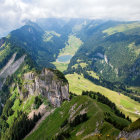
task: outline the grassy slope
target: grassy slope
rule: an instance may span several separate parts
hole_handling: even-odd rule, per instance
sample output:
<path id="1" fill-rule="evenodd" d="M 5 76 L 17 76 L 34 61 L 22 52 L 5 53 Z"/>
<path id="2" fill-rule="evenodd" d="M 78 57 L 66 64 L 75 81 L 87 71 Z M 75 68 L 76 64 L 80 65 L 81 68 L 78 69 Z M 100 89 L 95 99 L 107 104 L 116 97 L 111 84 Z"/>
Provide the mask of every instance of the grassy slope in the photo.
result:
<path id="1" fill-rule="evenodd" d="M 70 109 L 75 106 L 74 110 L 78 109 L 77 110 L 74 116 L 78 115 L 82 109 L 86 108 L 89 119 L 85 122 L 74 127 L 74 129 L 70 129 L 70 133 L 71 137 L 70 139 L 75 140 L 80 140 L 86 136 L 88 136 L 89 135 L 88 139 L 98 139 L 98 136 L 90 136 L 91 133 L 93 133 L 97 127 L 97 123 L 99 123 L 99 125 L 98 129 L 100 130 L 100 134 L 102 134 L 102 139 L 105 139 L 108 134 L 110 135 L 110 139 L 112 139 L 112 137 L 117 135 L 119 132 L 120 131 L 112 126 L 112 125 L 105 121 L 102 123 L 101 123 L 104 119 L 104 112 L 108 112 L 112 115 L 113 119 L 119 122 L 126 124 L 128 124 L 129 123 L 125 120 L 118 117 L 113 113 L 109 107 L 94 100 L 86 96 L 76 96 L 78 97 L 74 97 L 70 102 L 67 101 L 63 103 L 61 107 L 56 109 L 54 113 L 52 114 L 42 122 L 38 129 L 27 138 L 26 140 L 43 140 L 50 139 L 56 135 L 57 133 L 61 132 L 62 128 L 60 127 L 63 122 L 70 117 Z M 77 133 L 82 131 L 84 132 L 80 135 L 76 136 Z M 69 128 L 69 127 L 68 123 L 64 128 L 64 129 Z M 80 105 L 84 105 L 81 108 L 77 109 Z"/>
<path id="2" fill-rule="evenodd" d="M 82 44 L 82 41 L 80 39 L 73 35 L 70 35 L 68 39 L 68 43 L 66 44 L 65 48 L 63 48 L 60 52 L 59 56 L 67 54 L 74 55 Z"/>
<path id="3" fill-rule="evenodd" d="M 87 71 L 89 75 L 93 77 L 94 78 L 99 80 L 99 76 L 93 71 Z"/>
<path id="4" fill-rule="evenodd" d="M 10 50 L 10 45 L 3 44 L 1 48 L 0 49 L 0 62 L 2 62 L 6 55 L 9 54 Z"/>
<path id="5" fill-rule="evenodd" d="M 66 48 L 63 48 L 60 52 L 58 57 L 65 55 L 72 55 L 73 56 L 77 51 L 82 44 L 82 41 L 80 39 L 73 35 L 70 35 L 68 39 L 68 41 L 65 47 Z M 55 61 L 56 62 L 52 62 L 52 64 L 54 64 L 58 70 L 62 71 L 62 72 L 67 69 L 69 62 L 65 62 L 63 63 Z"/>
<path id="6" fill-rule="evenodd" d="M 117 105 L 117 106 L 125 115 L 129 115 L 132 120 L 134 121 L 140 117 L 140 115 L 139 115 L 134 112 L 139 111 L 140 113 L 140 103 L 138 103 L 135 101 L 126 96 L 125 96 L 122 94 L 119 95 L 117 92 L 110 90 L 101 86 L 96 85 L 91 82 L 88 80 L 84 78 L 82 77 L 84 76 L 79 75 L 75 73 L 76 74 L 70 74 L 66 75 L 67 80 L 68 78 L 69 83 L 70 91 L 79 95 L 81 94 L 83 90 L 91 90 L 96 92 L 100 92 L 101 93 L 107 97 L 113 102 Z"/>
<path id="7" fill-rule="evenodd" d="M 139 92 L 140 94 L 140 87 L 129 87 L 131 88 L 127 88 L 133 91 L 134 92 Z"/>
<path id="8" fill-rule="evenodd" d="M 14 119 L 18 117 L 18 112 L 23 111 L 29 113 L 31 110 L 32 105 L 34 104 L 35 96 L 29 96 L 26 102 L 21 102 L 18 92 L 17 88 L 14 88 L 16 89 L 12 92 L 12 96 L 9 98 L 12 99 L 16 98 L 15 102 L 14 100 L 14 105 L 12 106 L 12 110 L 15 112 L 10 116 L 8 118 L 7 122 L 10 126 L 14 121 Z"/>
<path id="9" fill-rule="evenodd" d="M 118 32 L 125 32 L 132 29 L 140 27 L 140 24 L 137 22 L 134 23 L 124 24 L 123 24 L 113 27 L 107 29 L 102 32 L 104 33 L 108 33 L 106 34 L 111 35 Z"/>
<path id="10" fill-rule="evenodd" d="M 58 70 L 60 70 L 62 72 L 66 70 L 68 66 L 69 63 L 64 63 L 56 62 L 52 62 L 52 64 L 54 64 Z"/>
<path id="11" fill-rule="evenodd" d="M 139 119 L 132 123 L 126 128 L 125 127 L 125 131 L 131 132 L 132 131 L 140 129 L 140 117 Z"/>

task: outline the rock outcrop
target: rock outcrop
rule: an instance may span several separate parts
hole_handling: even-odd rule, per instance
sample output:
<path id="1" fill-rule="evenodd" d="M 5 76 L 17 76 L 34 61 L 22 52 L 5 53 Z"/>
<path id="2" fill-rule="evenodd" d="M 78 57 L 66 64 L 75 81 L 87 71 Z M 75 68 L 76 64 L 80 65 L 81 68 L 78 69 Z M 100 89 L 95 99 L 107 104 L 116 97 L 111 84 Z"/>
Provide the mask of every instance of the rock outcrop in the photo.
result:
<path id="1" fill-rule="evenodd" d="M 0 89 L 1 89 L 7 77 L 10 76 L 17 71 L 20 66 L 24 61 L 26 55 L 24 55 L 17 60 L 15 62 L 16 55 L 18 54 L 14 53 L 10 60 L 8 62 L 3 68 L 0 72 Z"/>
<path id="2" fill-rule="evenodd" d="M 117 139 L 120 140 L 118 139 L 125 138 L 127 140 L 136 140 L 140 139 L 140 129 L 136 130 L 135 130 L 131 132 L 122 131 L 119 135 Z"/>
<path id="3" fill-rule="evenodd" d="M 69 98 L 69 87 L 68 82 L 66 82 L 62 79 L 59 78 L 55 73 L 55 72 L 49 69 L 43 69 L 40 74 L 38 74 L 35 72 L 31 72 L 24 74 L 23 79 L 23 81 L 22 90 L 19 89 L 20 97 L 22 98 L 26 98 L 30 95 L 40 95 L 40 94 L 47 98 L 51 103 L 53 105 L 58 107 L 59 106 L 60 106 L 63 100 L 68 100 Z"/>

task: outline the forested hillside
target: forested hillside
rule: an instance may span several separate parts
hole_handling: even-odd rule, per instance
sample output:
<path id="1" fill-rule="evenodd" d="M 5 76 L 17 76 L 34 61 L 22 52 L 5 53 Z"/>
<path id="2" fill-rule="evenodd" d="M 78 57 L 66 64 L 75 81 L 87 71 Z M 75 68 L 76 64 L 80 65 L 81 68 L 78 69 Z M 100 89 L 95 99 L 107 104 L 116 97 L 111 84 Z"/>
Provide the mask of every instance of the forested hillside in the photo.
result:
<path id="1" fill-rule="evenodd" d="M 139 43 L 140 33 L 139 35 L 140 27 L 140 23 L 138 22 L 121 22 L 109 21 L 105 22 L 101 21 L 97 23 L 93 21 L 85 26 L 77 35 L 84 42 L 83 44 L 76 54 L 72 59 L 71 62 L 68 67 L 68 71 L 70 72 L 79 71 L 80 73 L 84 71 L 93 71 L 95 72 L 106 80 L 112 82 L 121 82 L 129 85 L 138 86 L 140 82 L 139 81 L 139 74 L 140 76 L 139 67 L 139 54 L 140 47 Z M 85 63 L 86 65 L 85 67 L 81 67 L 80 63 Z M 77 68 L 73 67 L 78 64 Z"/>
<path id="2" fill-rule="evenodd" d="M 98 94 L 94 96 L 94 93 L 90 92 L 88 92 L 84 94 L 86 95 L 80 96 L 73 96 L 70 102 L 64 102 L 61 107 L 56 109 L 51 115 L 42 122 L 36 131 L 32 133 L 29 137 L 26 138 L 26 140 L 38 139 L 42 140 L 49 139 L 56 139 L 54 140 L 61 139 L 74 139 L 78 140 L 83 139 L 107 139 L 111 140 L 115 138 L 123 128 L 127 126 L 130 122 L 127 120 L 123 118 L 116 115 L 115 114 L 110 107 L 102 103 L 102 101 L 106 101 Z M 90 97 L 87 97 L 86 94 L 88 95 L 88 93 Z M 96 96 L 98 99 L 96 101 Z M 100 100 L 101 98 L 104 100 Z"/>

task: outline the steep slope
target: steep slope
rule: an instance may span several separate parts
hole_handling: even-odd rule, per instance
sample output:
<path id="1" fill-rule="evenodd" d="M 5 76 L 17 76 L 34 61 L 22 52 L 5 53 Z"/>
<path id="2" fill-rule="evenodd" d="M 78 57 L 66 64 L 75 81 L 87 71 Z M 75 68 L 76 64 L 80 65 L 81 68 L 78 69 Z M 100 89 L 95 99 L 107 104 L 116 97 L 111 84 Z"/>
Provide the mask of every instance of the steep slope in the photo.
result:
<path id="1" fill-rule="evenodd" d="M 26 55 L 23 55 L 22 57 L 15 61 L 15 58 L 17 54 L 15 52 L 12 57 L 9 61 L 2 69 L 0 73 L 0 80 L 1 78 L 0 83 L 0 91 L 2 87 L 5 82 L 6 78 L 9 76 L 10 76 L 17 71 L 20 66 L 24 61 Z"/>
<path id="2" fill-rule="evenodd" d="M 56 70 L 44 69 L 43 69 L 40 74 L 38 74 L 35 72 L 29 72 L 24 74 L 21 80 L 22 80 L 22 83 L 18 83 L 19 87 L 20 86 L 18 90 L 19 90 L 18 93 L 20 93 L 20 99 L 28 98 L 28 96 L 33 95 L 35 96 L 42 95 L 47 98 L 51 103 L 53 105 L 59 107 L 63 100 L 68 100 L 69 98 L 69 89 L 67 81 L 63 75 L 63 74 Z"/>
<path id="3" fill-rule="evenodd" d="M 39 139 L 42 140 L 55 138 L 58 139 L 72 139 L 76 140 L 87 139 L 106 139 L 111 139 L 115 138 L 118 134 L 120 130 L 116 128 L 111 124 L 109 122 L 105 121 L 105 114 L 110 114 L 110 117 L 119 124 L 120 122 L 123 127 L 128 126 L 129 122 L 115 115 L 109 107 L 90 98 L 86 96 L 78 96 L 73 98 L 70 102 L 64 102 L 61 107 L 56 109 L 53 114 L 52 114 L 45 119 L 40 125 L 36 131 L 32 133 L 29 137 L 26 138 L 26 140 L 30 140 L 34 139 L 35 140 Z M 78 122 L 78 118 L 81 114 L 81 121 Z M 82 119 L 82 116 L 86 117 Z M 77 118 L 77 123 L 76 121 Z"/>
<path id="4" fill-rule="evenodd" d="M 2 42 L 0 48 L 0 82 L 0 113 L 1 115 L 2 108 L 4 105 L 9 95 L 9 91 L 8 87 L 13 81 L 13 77 L 17 78 L 16 72 L 21 74 L 30 70 L 36 67 L 34 66 L 36 65 L 34 61 L 32 61 L 28 53 L 17 44 L 16 44 L 7 37 L 8 38 L 2 38 L 0 41 Z"/>
<path id="5" fill-rule="evenodd" d="M 48 63 L 55 58 L 53 51 L 54 51 L 56 55 L 59 49 L 56 48 L 64 45 L 54 45 L 54 49 L 50 46 L 54 44 L 51 39 L 48 44 L 48 41 L 44 40 L 49 37 L 44 35 L 47 33 L 45 32 L 37 25 L 33 23 L 29 23 L 17 30 L 11 32 L 7 37 L 1 39 L 0 42 L 0 86 L 0 139 L 15 139 L 12 133 L 15 133 L 15 128 L 18 128 L 18 123 L 22 123 L 22 121 L 25 121 L 24 127 L 28 127 L 27 131 L 22 131 L 22 135 L 19 134 L 21 131 L 16 132 L 20 138 L 25 136 L 31 129 L 35 124 L 38 119 L 46 112 L 47 107 L 48 111 L 55 107 L 59 107 L 64 100 L 69 100 L 69 88 L 68 83 L 63 74 L 57 70 L 47 69 L 40 70 L 40 68 L 51 65 Z M 54 33 L 48 35 L 53 35 L 53 42 L 59 39 L 58 35 Z M 44 64 L 40 62 L 39 57 L 45 60 L 46 55 L 47 56 L 46 60 Z M 40 52 L 38 52 L 43 50 L 44 54 Z M 6 137 L 5 137 L 4 133 L 7 133 Z"/>
<path id="6" fill-rule="evenodd" d="M 87 71 L 87 70 L 96 72 L 97 73 L 106 80 L 112 82 L 120 82 L 125 83 L 131 85 L 139 85 L 139 74 L 140 76 L 139 67 L 139 48 L 140 50 L 139 39 L 140 23 L 138 22 L 120 22 L 110 21 L 104 22 L 106 21 L 101 21 L 97 23 L 93 21 L 93 22 L 90 23 L 84 26 L 77 34 L 77 35 L 83 42 L 83 44 L 78 51 L 75 56 L 71 59 L 71 63 L 69 64 L 68 69 L 69 73 L 77 70 L 78 71 Z M 80 65 L 80 63 L 85 63 L 87 66 L 83 68 Z M 78 66 L 77 68 L 73 68 L 76 63 Z"/>
<path id="7" fill-rule="evenodd" d="M 69 88 L 68 83 L 63 74 L 60 72 L 56 70 L 46 69 L 41 70 L 43 71 L 39 71 L 35 69 L 31 69 L 30 71 L 23 73 L 16 73 L 16 76 L 11 78 L 11 81 L 7 87 L 9 90 L 9 94 L 6 103 L 3 108 L 2 114 L 0 118 L 0 137 L 2 140 L 15 139 L 20 139 L 24 138 L 26 134 L 28 134 L 38 120 L 42 116 L 46 113 L 50 113 L 53 109 L 53 108 L 58 107 L 61 105 L 64 100 L 69 100 Z M 17 131 L 17 126 L 20 130 L 21 131 Z M 22 125 L 25 130 L 21 129 L 23 127 L 20 125 Z M 22 121 L 24 122 L 25 121 L 24 125 Z M 18 123 L 22 123 L 22 124 L 18 124 Z"/>
<path id="8" fill-rule="evenodd" d="M 125 138 L 129 140 L 131 140 L 140 139 L 140 119 L 137 120 L 131 124 L 126 128 L 119 134 L 118 138 Z"/>
<path id="9" fill-rule="evenodd" d="M 60 49 L 64 48 L 65 44 L 65 40 L 61 36 L 61 34 L 56 34 L 58 33 L 46 31 L 40 28 L 37 24 L 31 22 L 27 22 L 29 23 L 20 28 L 14 31 L 13 31 L 9 34 L 9 38 L 15 43 L 20 45 L 20 47 L 24 48 L 31 56 L 34 61 L 39 65 L 37 66 L 43 67 L 47 67 L 54 68 L 54 67 L 50 62 L 54 61 L 56 58 L 58 54 Z"/>

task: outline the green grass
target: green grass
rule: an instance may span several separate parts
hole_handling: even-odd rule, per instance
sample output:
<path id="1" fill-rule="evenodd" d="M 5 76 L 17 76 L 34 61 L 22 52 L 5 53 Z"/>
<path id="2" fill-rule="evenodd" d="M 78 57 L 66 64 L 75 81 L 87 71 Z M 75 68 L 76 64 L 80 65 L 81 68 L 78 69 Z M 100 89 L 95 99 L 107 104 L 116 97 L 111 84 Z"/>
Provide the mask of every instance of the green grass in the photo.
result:
<path id="1" fill-rule="evenodd" d="M 78 64 L 75 64 L 71 67 L 74 68 L 76 68 L 74 69 L 78 68 Z"/>
<path id="2" fill-rule="evenodd" d="M 132 41 L 132 43 L 128 45 L 128 49 L 129 48 L 131 52 L 132 50 L 135 54 L 137 58 L 138 57 L 140 53 L 140 45 L 136 46 L 134 41 L 133 43 Z"/>
<path id="3" fill-rule="evenodd" d="M 132 105 L 132 103 L 127 101 L 123 99 L 122 100 L 121 98 L 120 103 L 124 108 L 126 108 L 130 110 L 134 108 L 135 107 L 133 103 Z"/>
<path id="4" fill-rule="evenodd" d="M 58 108 L 40 124 L 39 128 L 28 137 L 27 136 L 26 140 L 42 140 L 51 139 L 58 133 L 65 129 L 69 129 L 69 131 L 71 136 L 72 137 L 68 139 L 75 140 L 80 140 L 86 136 L 94 132 L 97 126 L 96 125 L 98 122 L 99 124 L 98 129 L 100 130 L 101 138 L 101 139 L 105 139 L 106 137 L 106 135 L 110 135 L 110 139 L 118 135 L 119 131 L 119 130 L 114 127 L 109 123 L 103 120 L 104 120 L 104 112 L 109 112 L 115 121 L 116 121 L 125 125 L 127 125 L 130 123 L 129 122 L 123 119 L 116 116 L 109 107 L 94 100 L 86 96 L 76 96 L 78 97 L 74 97 L 70 102 L 66 101 L 64 102 L 60 108 Z M 63 122 L 70 117 L 71 111 L 70 111 L 73 106 L 75 106 L 73 110 L 75 110 L 74 116 L 78 115 L 83 109 L 86 109 L 87 113 L 89 119 L 86 121 L 76 126 L 74 129 L 70 128 L 69 124 L 66 125 L 63 129 L 60 127 Z M 98 139 L 98 136 L 94 136 L 90 137 L 90 136 L 87 138 Z M 82 131 L 84 132 L 80 135 L 76 136 L 77 133 Z M 102 123 L 101 123 L 102 121 L 104 122 Z"/>
<path id="5" fill-rule="evenodd" d="M 73 35 L 70 35 L 68 39 L 68 41 L 65 47 L 64 49 L 63 47 L 62 51 L 61 49 L 59 54 L 58 57 L 65 55 L 70 55 L 74 56 L 77 51 L 83 43 L 80 39 Z M 54 64 L 58 70 L 60 70 L 62 72 L 66 70 L 67 70 L 68 64 L 71 62 L 58 62 L 56 61 L 51 63 Z M 85 65 L 86 64 L 82 64 L 83 68 Z"/>
<path id="6" fill-rule="evenodd" d="M 126 116 L 130 116 L 130 118 L 134 121 L 140 117 L 140 115 L 136 114 L 136 111 L 139 111 L 140 113 L 140 103 L 137 102 L 122 94 L 119 95 L 117 92 L 113 91 L 101 86 L 96 85 L 83 77 L 82 75 L 79 75 L 75 73 L 76 74 L 70 74 L 66 75 L 67 80 L 68 78 L 69 83 L 69 87 L 70 91 L 79 95 L 81 94 L 83 90 L 99 92 L 109 98 L 109 100 L 110 100 L 116 104 L 119 110 L 123 112 Z"/>
<path id="7" fill-rule="evenodd" d="M 33 104 L 36 96 L 32 96 L 28 97 L 28 98 L 26 102 L 22 104 L 23 108 L 23 112 L 24 111 L 28 113 L 31 111 L 31 107 Z"/>
<path id="8" fill-rule="evenodd" d="M 5 57 L 9 54 L 11 50 L 10 51 L 10 47 L 11 49 L 10 44 L 5 45 L 7 44 L 3 44 L 0 49 L 0 64 L 2 62 Z"/>
<path id="9" fill-rule="evenodd" d="M 66 48 L 64 48 L 60 51 L 59 56 L 68 54 L 73 55 L 76 53 L 79 48 L 83 43 L 80 39 L 73 35 L 70 35 L 68 39 L 68 41 L 65 47 Z"/>
<path id="10" fill-rule="evenodd" d="M 14 106 L 13 104 L 12 109 L 14 112 L 10 117 L 9 115 L 7 122 L 9 125 L 13 124 L 14 120 L 14 119 L 18 117 L 18 110 L 20 112 L 21 111 L 29 113 L 31 110 L 32 105 L 34 104 L 35 96 L 32 96 L 28 97 L 27 101 L 26 102 L 22 102 L 22 104 L 20 100 L 17 96 L 15 92 L 14 92 L 10 99 L 14 99 L 12 98 L 15 97 L 17 98 L 14 102 Z"/>
<path id="11" fill-rule="evenodd" d="M 79 63 L 82 68 L 84 68 L 88 65 L 87 64 L 82 62 L 83 63 Z"/>
<path id="12" fill-rule="evenodd" d="M 87 71 L 89 75 L 93 77 L 94 78 L 99 79 L 99 76 L 93 71 Z"/>
<path id="13" fill-rule="evenodd" d="M 13 124 L 15 118 L 19 117 L 18 116 L 17 112 L 21 110 L 20 104 L 20 100 L 18 99 L 16 99 L 12 108 L 12 109 L 14 112 L 14 114 L 12 116 L 8 117 L 7 123 L 11 126 L 11 124 Z"/>
<path id="14" fill-rule="evenodd" d="M 132 123 L 126 128 L 124 129 L 129 132 L 140 129 L 140 117 L 139 119 Z"/>
<path id="15" fill-rule="evenodd" d="M 52 38 L 55 34 L 55 36 L 60 37 L 60 34 L 59 34 L 54 31 L 46 31 L 43 36 L 43 41 L 46 42 L 52 41 Z"/>
<path id="16" fill-rule="evenodd" d="M 83 62 L 80 62 L 79 60 L 78 64 L 75 64 L 71 67 L 76 69 L 77 67 L 78 69 L 78 65 L 82 67 L 83 68 L 87 67 L 88 64 L 87 64 Z"/>
<path id="17" fill-rule="evenodd" d="M 52 62 L 52 64 L 54 64 L 58 70 L 60 70 L 62 72 L 66 70 L 67 70 L 68 64 L 68 63 L 55 62 Z"/>
<path id="18" fill-rule="evenodd" d="M 108 33 L 106 34 L 111 35 L 118 32 L 122 32 L 130 30 L 136 28 L 140 27 L 140 24 L 137 22 L 128 24 L 123 24 L 113 27 L 109 28 L 103 31 L 103 33 Z"/>
<path id="19" fill-rule="evenodd" d="M 140 92 L 140 87 L 129 87 L 128 89 L 132 90 L 134 92 Z"/>

